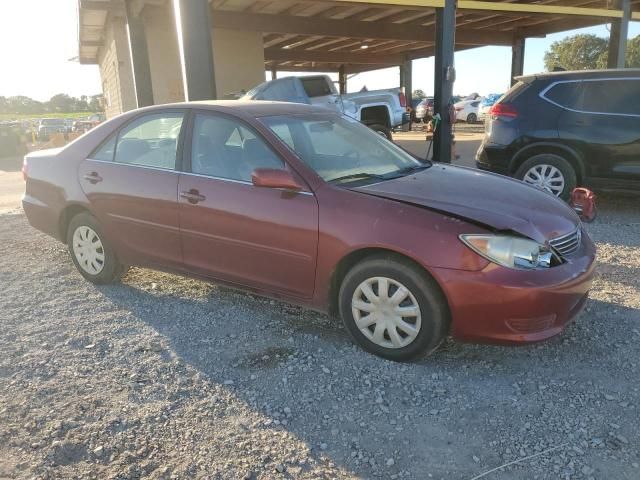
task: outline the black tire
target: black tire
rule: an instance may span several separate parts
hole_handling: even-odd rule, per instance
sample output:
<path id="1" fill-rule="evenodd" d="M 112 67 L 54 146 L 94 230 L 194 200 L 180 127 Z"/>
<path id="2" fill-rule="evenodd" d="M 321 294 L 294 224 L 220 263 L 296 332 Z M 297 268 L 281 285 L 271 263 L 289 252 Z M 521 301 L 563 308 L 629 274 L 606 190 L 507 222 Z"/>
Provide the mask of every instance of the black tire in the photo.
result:
<path id="1" fill-rule="evenodd" d="M 107 284 L 117 282 L 122 276 L 124 269 L 119 262 L 115 253 L 105 236 L 97 220 L 90 214 L 85 211 L 74 216 L 69 223 L 67 231 L 67 246 L 73 262 L 76 267 L 82 276 L 89 281 L 95 284 Z M 74 233 L 81 227 L 89 227 L 97 236 L 102 245 L 102 250 L 104 257 L 101 271 L 96 274 L 92 274 L 86 270 L 81 266 L 80 261 L 76 256 L 73 245 L 74 239 Z"/>
<path id="2" fill-rule="evenodd" d="M 467 117 L 466 122 L 470 124 L 473 124 L 477 122 L 477 115 L 474 113 L 470 113 Z"/>
<path id="3" fill-rule="evenodd" d="M 418 360 L 425 357 L 437 349 L 448 333 L 450 322 L 450 313 L 445 297 L 434 279 L 426 272 L 407 260 L 393 255 L 380 255 L 364 260 L 353 267 L 343 279 L 339 293 L 339 311 L 345 326 L 356 343 L 369 352 L 392 361 L 407 361 Z M 421 327 L 415 339 L 407 345 L 399 348 L 389 348 L 376 344 L 362 333 L 356 324 L 352 310 L 352 298 L 359 285 L 372 277 L 386 277 L 400 283 L 409 290 L 417 302 L 420 309 L 421 319 Z M 383 334 L 388 338 L 388 330 Z"/>
<path id="4" fill-rule="evenodd" d="M 562 175 L 564 180 L 564 188 L 557 196 L 565 201 L 569 200 L 571 192 L 577 185 L 577 178 L 576 173 L 572 165 L 562 156 L 554 153 L 540 153 L 528 158 L 515 172 L 514 177 L 524 181 L 525 176 L 529 170 L 538 165 L 550 165 L 558 169 Z"/>
<path id="5" fill-rule="evenodd" d="M 389 140 L 392 141 L 393 139 L 391 131 L 391 129 L 381 124 L 371 124 L 366 126 L 377 133 L 384 136 Z"/>

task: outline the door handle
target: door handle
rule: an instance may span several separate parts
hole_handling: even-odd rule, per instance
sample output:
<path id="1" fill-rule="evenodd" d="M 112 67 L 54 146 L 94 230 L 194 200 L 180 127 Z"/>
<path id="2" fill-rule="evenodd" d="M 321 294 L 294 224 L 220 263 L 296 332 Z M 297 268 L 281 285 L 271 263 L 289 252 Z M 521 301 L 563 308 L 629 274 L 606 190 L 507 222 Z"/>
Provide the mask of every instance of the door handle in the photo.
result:
<path id="1" fill-rule="evenodd" d="M 180 197 L 186 199 L 189 203 L 194 204 L 196 204 L 205 200 L 206 200 L 206 198 L 203 194 L 202 196 L 197 189 L 192 189 L 188 191 L 184 191 L 180 193 Z"/>
<path id="2" fill-rule="evenodd" d="M 88 181 L 92 184 L 95 184 L 102 181 L 103 180 L 101 176 L 96 172 L 91 172 L 90 174 L 86 174 L 84 175 L 84 179 Z"/>

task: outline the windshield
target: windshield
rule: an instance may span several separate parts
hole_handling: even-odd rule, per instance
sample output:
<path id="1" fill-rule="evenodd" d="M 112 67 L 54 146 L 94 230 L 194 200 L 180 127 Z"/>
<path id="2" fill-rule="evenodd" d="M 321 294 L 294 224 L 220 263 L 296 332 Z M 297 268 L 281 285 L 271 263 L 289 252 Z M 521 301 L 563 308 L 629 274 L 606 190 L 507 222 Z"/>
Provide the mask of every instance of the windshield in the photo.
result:
<path id="1" fill-rule="evenodd" d="M 285 143 L 311 168 L 326 181 L 336 183 L 391 179 L 431 165 L 422 163 L 380 135 L 356 121 L 347 117 L 335 114 L 309 114 L 267 117 L 259 119 Z"/>

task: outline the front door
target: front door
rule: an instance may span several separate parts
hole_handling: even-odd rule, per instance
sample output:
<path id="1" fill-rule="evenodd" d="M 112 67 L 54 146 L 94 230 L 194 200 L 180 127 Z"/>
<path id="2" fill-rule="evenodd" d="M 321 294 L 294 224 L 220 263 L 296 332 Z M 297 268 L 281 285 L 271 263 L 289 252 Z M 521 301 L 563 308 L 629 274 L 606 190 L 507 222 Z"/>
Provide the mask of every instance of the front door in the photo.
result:
<path id="1" fill-rule="evenodd" d="M 178 174 L 176 167 L 178 144 L 184 116 L 184 111 L 173 111 L 145 115 L 132 121 L 106 142 L 87 159 L 79 164 L 79 181 L 90 203 L 91 208 L 116 248 L 121 259 L 124 263 L 162 265 L 179 268 L 182 264 L 177 196 Z"/>
<path id="2" fill-rule="evenodd" d="M 198 112 L 193 119 L 192 137 L 189 148 L 191 163 L 190 171 L 180 175 L 178 188 L 180 211 L 180 224 L 184 262 L 188 270 L 236 284 L 301 298 L 310 298 L 313 293 L 318 239 L 318 208 L 315 196 L 310 190 L 295 192 L 253 186 L 250 174 L 257 168 L 288 168 L 261 136 L 247 125 L 231 117 Z"/>

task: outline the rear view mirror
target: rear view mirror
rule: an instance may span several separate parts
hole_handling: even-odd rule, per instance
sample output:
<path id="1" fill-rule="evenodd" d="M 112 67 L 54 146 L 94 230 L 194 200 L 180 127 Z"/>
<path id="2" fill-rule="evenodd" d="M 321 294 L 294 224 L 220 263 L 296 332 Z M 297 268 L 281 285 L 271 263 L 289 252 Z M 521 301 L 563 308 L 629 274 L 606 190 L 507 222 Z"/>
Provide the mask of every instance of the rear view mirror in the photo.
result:
<path id="1" fill-rule="evenodd" d="M 302 187 L 296 180 L 290 172 L 286 170 L 280 169 L 259 168 L 252 171 L 252 181 L 253 185 L 260 187 L 285 189 L 294 191 L 298 191 L 302 189 Z"/>

